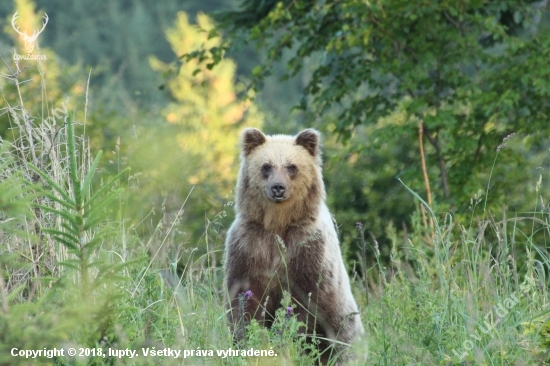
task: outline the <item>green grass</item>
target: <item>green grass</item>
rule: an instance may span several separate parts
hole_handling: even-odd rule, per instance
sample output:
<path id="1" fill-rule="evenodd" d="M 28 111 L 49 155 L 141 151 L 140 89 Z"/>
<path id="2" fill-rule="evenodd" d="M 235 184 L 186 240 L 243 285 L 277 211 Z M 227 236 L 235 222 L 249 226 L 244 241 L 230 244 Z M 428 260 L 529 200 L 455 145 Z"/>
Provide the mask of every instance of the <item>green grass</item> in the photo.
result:
<path id="1" fill-rule="evenodd" d="M 236 350 L 227 326 L 222 287 L 223 270 L 219 267 L 224 239 L 208 219 L 204 241 L 195 245 L 178 243 L 172 234 L 176 227 L 186 223 L 179 220 L 183 210 L 194 210 L 182 203 L 182 209 L 169 219 L 163 220 L 146 235 L 136 235 L 136 229 L 125 221 L 125 199 L 136 192 L 122 189 L 130 178 L 128 171 L 109 177 L 92 156 L 85 139 L 75 136 L 69 115 L 62 123 L 52 146 L 46 134 L 39 134 L 39 122 L 27 121 L 19 109 L 10 109 L 13 121 L 21 133 L 14 145 L 3 143 L 0 154 L 0 364 L 48 364 L 71 365 L 97 364 L 290 365 L 312 365 L 319 353 L 299 335 L 297 319 L 281 310 L 273 327 L 267 330 L 252 322 L 241 350 L 273 350 L 277 357 L 261 357 L 226 354 L 229 349 Z M 364 268 L 352 276 L 353 291 L 360 307 L 366 335 L 352 347 L 356 358 L 348 364 L 367 365 L 527 365 L 549 363 L 550 317 L 547 276 L 550 271 L 547 243 L 538 241 L 549 234 L 548 212 L 537 212 L 510 218 L 504 210 L 498 218 L 476 208 L 476 200 L 468 223 L 459 222 L 457 217 L 428 210 L 436 224 L 433 230 L 422 226 L 419 215 L 413 215 L 413 226 L 403 237 L 389 224 L 388 235 L 393 241 L 389 262 L 384 262 L 377 247 L 375 258 L 358 257 L 362 263 L 349 261 L 348 268 Z M 93 349 L 91 355 L 28 359 L 10 355 L 14 348 L 21 350 L 65 349 Z M 137 350 L 138 358 L 107 356 L 110 350 Z M 181 352 L 180 357 L 142 355 L 165 349 Z M 377 245 L 374 237 L 369 242 L 361 231 L 358 235 L 359 246 Z M 410 200 L 421 200 L 412 190 Z"/>

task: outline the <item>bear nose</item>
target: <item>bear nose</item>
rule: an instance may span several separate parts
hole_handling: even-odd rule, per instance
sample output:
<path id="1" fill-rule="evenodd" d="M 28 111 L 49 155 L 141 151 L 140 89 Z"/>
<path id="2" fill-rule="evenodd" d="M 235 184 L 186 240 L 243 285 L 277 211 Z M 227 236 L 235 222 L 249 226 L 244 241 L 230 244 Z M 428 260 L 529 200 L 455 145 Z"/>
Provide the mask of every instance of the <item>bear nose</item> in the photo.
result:
<path id="1" fill-rule="evenodd" d="M 279 183 L 276 183 L 271 186 L 271 190 L 275 198 L 282 198 L 285 191 L 285 187 L 283 184 Z"/>

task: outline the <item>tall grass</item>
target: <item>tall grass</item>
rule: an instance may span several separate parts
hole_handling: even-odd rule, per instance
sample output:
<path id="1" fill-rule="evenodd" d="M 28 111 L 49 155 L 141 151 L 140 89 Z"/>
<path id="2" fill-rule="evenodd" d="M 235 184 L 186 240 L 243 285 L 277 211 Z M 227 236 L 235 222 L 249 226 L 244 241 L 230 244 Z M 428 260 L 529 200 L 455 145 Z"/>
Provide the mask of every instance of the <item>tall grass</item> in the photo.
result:
<path id="1" fill-rule="evenodd" d="M 206 220 L 204 242 L 186 246 L 174 241 L 173 230 L 182 223 L 178 220 L 187 202 L 182 202 L 182 209 L 168 220 L 169 214 L 146 236 L 139 236 L 125 225 L 123 203 L 130 192 L 123 190 L 130 173 L 123 171 L 111 177 L 101 167 L 101 152 L 93 156 L 83 136 L 75 134 L 75 118 L 67 115 L 61 120 L 45 122 L 43 116 L 31 118 L 22 101 L 5 107 L 18 137 L 13 143 L 1 142 L 0 157 L 0 364 L 131 364 L 312 365 L 319 355 L 299 332 L 299 324 L 291 311 L 282 307 L 272 328 L 266 329 L 253 322 L 248 328 L 244 344 L 234 345 L 227 326 L 222 287 L 223 271 L 218 265 L 223 242 L 213 222 Z M 509 217 L 504 209 L 497 218 L 489 213 L 474 214 L 480 200 L 476 197 L 471 221 L 465 226 L 450 214 L 441 214 L 424 203 L 434 222 L 433 230 L 422 227 L 420 214 L 415 214 L 410 232 L 401 238 L 390 224 L 387 235 L 393 240 L 390 263 L 384 263 L 376 247 L 373 267 L 364 249 L 378 243 L 364 234 L 362 225 L 358 225 L 361 250 L 357 266 L 362 275 L 353 274 L 353 290 L 360 306 L 367 335 L 353 346 L 355 357 L 349 364 L 366 365 L 528 365 L 549 362 L 550 331 L 547 276 L 550 269 L 547 242 L 537 242 L 540 232 L 548 233 L 548 212 L 537 210 L 529 216 Z M 43 356 L 31 360 L 10 355 L 14 348 L 21 350 L 63 349 L 66 355 L 49 358 Z M 274 350 L 276 358 L 216 353 L 236 348 Z M 146 350 L 181 350 L 180 358 L 144 356 Z M 67 356 L 68 348 L 93 348 L 96 355 Z M 138 358 L 113 356 L 113 349 L 138 351 Z M 411 200 L 421 198 L 411 191 Z"/>

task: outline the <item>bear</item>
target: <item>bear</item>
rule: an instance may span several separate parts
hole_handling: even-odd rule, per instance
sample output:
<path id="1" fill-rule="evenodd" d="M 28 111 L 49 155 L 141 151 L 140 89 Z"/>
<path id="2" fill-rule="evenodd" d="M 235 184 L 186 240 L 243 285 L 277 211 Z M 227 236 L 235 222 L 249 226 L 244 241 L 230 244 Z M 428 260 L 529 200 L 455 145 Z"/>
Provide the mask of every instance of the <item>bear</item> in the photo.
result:
<path id="1" fill-rule="evenodd" d="M 224 264 L 225 276 L 224 281 L 228 321 L 236 344 L 243 339 L 246 325 L 254 318 L 262 325 L 268 327 L 273 323 L 276 310 L 281 307 L 284 291 L 290 294 L 292 306 L 286 310 L 294 313 L 307 329 L 302 329 L 304 334 L 318 336 L 322 364 L 336 355 L 345 354 L 346 344 L 350 344 L 364 332 L 357 305 L 352 293 L 349 278 L 345 268 L 335 225 L 325 202 L 326 196 L 322 175 L 321 136 L 317 130 L 309 128 L 295 136 L 283 135 L 266 136 L 259 129 L 247 128 L 242 132 L 241 139 L 240 167 L 235 194 L 235 219 L 228 231 L 225 243 Z"/>

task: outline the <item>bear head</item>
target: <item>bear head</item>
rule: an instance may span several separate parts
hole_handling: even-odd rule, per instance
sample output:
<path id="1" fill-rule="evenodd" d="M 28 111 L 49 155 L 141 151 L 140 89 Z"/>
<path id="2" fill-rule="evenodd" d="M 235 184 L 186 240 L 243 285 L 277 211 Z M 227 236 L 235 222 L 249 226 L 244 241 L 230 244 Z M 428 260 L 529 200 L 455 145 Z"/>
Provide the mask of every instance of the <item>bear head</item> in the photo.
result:
<path id="1" fill-rule="evenodd" d="M 278 216 L 295 217 L 296 215 L 311 216 L 316 207 L 324 200 L 325 193 L 321 168 L 321 140 L 320 133 L 313 129 L 306 129 L 295 136 L 281 135 L 267 136 L 257 129 L 248 128 L 243 131 L 241 138 L 241 168 L 237 190 L 237 208 L 247 206 L 244 211 L 248 213 L 257 214 L 258 221 L 263 220 L 262 216 L 267 215 L 271 217 L 278 212 Z"/>

